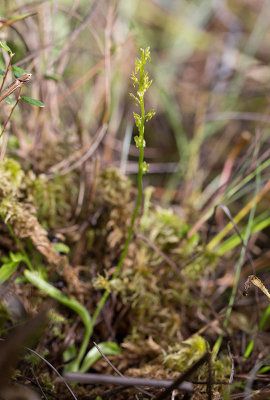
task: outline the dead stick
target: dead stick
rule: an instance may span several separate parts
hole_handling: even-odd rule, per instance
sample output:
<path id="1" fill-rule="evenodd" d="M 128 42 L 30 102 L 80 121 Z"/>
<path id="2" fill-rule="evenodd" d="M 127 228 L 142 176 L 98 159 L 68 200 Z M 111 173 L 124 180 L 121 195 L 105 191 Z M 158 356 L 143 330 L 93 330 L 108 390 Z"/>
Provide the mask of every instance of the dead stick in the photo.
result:
<path id="1" fill-rule="evenodd" d="M 69 382 L 73 382 L 83 384 L 102 384 L 109 385 L 132 386 L 144 386 L 162 388 L 166 387 L 170 387 L 175 383 L 171 380 L 163 380 L 138 378 L 123 376 L 123 377 L 108 375 L 89 373 L 78 373 L 65 373 L 64 378 Z M 192 392 L 193 390 L 193 384 L 189 382 L 182 381 L 176 388 L 183 391 Z"/>
<path id="2" fill-rule="evenodd" d="M 13 81 L 5 90 L 0 93 L 0 102 L 1 102 L 15 91 L 20 88 L 31 79 L 32 75 L 33 74 L 28 73 L 22 75 Z"/>

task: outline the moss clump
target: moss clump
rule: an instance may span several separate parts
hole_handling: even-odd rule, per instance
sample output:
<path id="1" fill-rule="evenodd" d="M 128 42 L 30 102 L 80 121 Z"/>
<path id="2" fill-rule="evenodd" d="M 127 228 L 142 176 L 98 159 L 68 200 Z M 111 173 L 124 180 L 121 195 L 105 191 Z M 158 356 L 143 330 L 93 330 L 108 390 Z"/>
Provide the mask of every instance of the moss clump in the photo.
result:
<path id="1" fill-rule="evenodd" d="M 50 180 L 43 173 L 37 176 L 31 170 L 27 173 L 24 172 L 18 162 L 10 158 L 5 158 L 0 164 L 0 173 L 1 177 L 0 190 L 0 199 L 11 199 L 22 202 L 29 208 L 32 206 L 31 214 L 36 214 L 39 220 L 46 229 L 53 229 L 66 223 L 72 216 L 73 210 L 75 205 L 77 193 L 76 185 L 71 183 L 75 176 L 66 175 L 63 177 L 56 177 Z"/>
<path id="2" fill-rule="evenodd" d="M 167 351 L 163 351 L 163 363 L 169 374 L 170 372 L 175 371 L 183 373 L 202 357 L 209 349 L 209 345 L 203 337 L 199 335 L 193 335 L 188 339 L 169 347 Z M 223 382 L 227 380 L 231 370 L 231 365 L 229 357 L 222 355 L 218 360 L 211 360 L 211 374 L 213 382 Z M 204 382 L 207 381 L 209 373 L 209 365 L 204 364 L 194 372 L 192 379 L 198 381 Z M 215 384 L 214 389 L 221 393 L 224 389 L 224 386 Z M 202 387 L 200 384 L 200 388 L 202 391 Z"/>
<path id="3" fill-rule="evenodd" d="M 120 171 L 114 168 L 109 168 L 101 172 L 98 178 L 97 185 L 96 195 L 93 208 L 100 215 L 95 225 L 94 236 L 91 241 L 92 245 L 92 249 L 97 260 L 100 260 L 100 264 L 106 269 L 110 267 L 116 263 L 122 251 L 131 221 L 131 217 L 134 209 L 133 198 L 133 190 L 131 181 L 124 176 Z M 99 271 L 103 274 L 103 269 Z"/>
<path id="4" fill-rule="evenodd" d="M 168 350 L 163 352 L 164 356 L 163 361 L 165 367 L 168 371 L 168 373 L 175 371 L 183 373 L 204 355 L 209 348 L 209 345 L 204 338 L 199 335 L 193 335 L 188 339 L 169 347 Z M 231 363 L 228 355 L 222 355 L 219 359 L 211 360 L 211 372 L 212 380 L 214 383 L 227 381 L 229 375 L 231 370 Z M 209 374 L 209 364 L 204 364 L 193 373 L 192 380 L 204 382 L 207 381 Z M 215 384 L 212 389 L 220 393 L 224 391 L 225 387 L 222 385 Z M 200 392 L 206 391 L 206 387 L 199 385 Z M 193 398 L 198 399 L 195 395 Z"/>
<path id="5" fill-rule="evenodd" d="M 15 160 L 9 158 L 5 158 L 4 160 L 0 162 L 0 174 L 1 178 L 0 189 L 0 199 L 8 196 L 15 197 L 20 195 L 20 189 L 22 185 L 25 175 L 20 166 Z"/>
<path id="6" fill-rule="evenodd" d="M 198 335 L 195 335 L 180 343 L 178 343 L 173 346 L 169 347 L 168 351 L 164 354 L 164 363 L 165 367 L 171 370 L 175 371 L 184 372 L 203 356 L 207 351 L 207 343 L 204 338 Z"/>
<path id="7" fill-rule="evenodd" d="M 149 203 L 149 207 L 144 213 L 141 228 L 152 245 L 141 241 L 135 241 L 132 263 L 126 265 L 119 278 L 110 283 L 111 290 L 120 295 L 122 302 L 132 308 L 132 325 L 131 330 L 132 336 L 131 340 L 142 340 L 150 336 L 155 340 L 164 341 L 164 345 L 171 341 L 182 339 L 182 322 L 181 317 L 183 304 L 187 309 L 186 314 L 194 315 L 195 307 L 202 306 L 199 297 L 194 295 L 193 289 L 205 275 L 216 267 L 216 254 L 205 253 L 203 247 L 199 242 L 200 238 L 198 234 L 193 235 L 180 249 L 178 245 L 185 236 L 190 227 L 183 219 L 172 211 L 159 207 L 155 207 Z M 166 262 L 160 253 L 156 250 L 157 246 L 174 264 L 174 268 Z M 199 254 L 196 259 L 193 254 Z"/>
<path id="8" fill-rule="evenodd" d="M 97 200 L 100 200 L 104 203 L 109 205 L 118 207 L 121 206 L 125 206 L 130 203 L 131 197 L 132 185 L 130 180 L 118 170 L 112 167 L 110 167 L 102 171 L 98 179 L 97 192 Z"/>
<path id="9" fill-rule="evenodd" d="M 11 159 L 4 159 L 0 164 L 0 172 L 4 178 L 0 181 L 0 213 L 5 223 L 9 223 L 12 229 L 19 239 L 30 238 L 35 246 L 41 254 L 43 254 L 50 264 L 59 264 L 61 259 L 58 253 L 53 248 L 47 237 L 47 233 L 40 224 L 36 216 L 36 209 L 32 203 L 27 200 L 27 187 L 25 181 L 25 175 L 20 166 L 17 162 Z"/>
<path id="10" fill-rule="evenodd" d="M 67 224 L 72 217 L 76 205 L 77 193 L 77 188 L 72 181 L 75 176 L 66 175 L 62 177 L 57 176 L 52 179 L 48 179 L 43 173 L 37 176 L 31 171 L 25 176 L 26 194 L 26 201 L 34 205 L 37 211 L 38 218 L 45 229 L 54 229 Z"/>

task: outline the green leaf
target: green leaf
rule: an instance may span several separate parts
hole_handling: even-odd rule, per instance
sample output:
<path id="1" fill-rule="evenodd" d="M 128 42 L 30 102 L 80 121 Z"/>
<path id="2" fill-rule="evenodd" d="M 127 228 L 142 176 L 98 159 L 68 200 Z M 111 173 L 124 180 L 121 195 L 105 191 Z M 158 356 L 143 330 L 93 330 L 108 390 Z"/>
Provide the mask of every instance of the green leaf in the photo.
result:
<path id="1" fill-rule="evenodd" d="M 261 368 L 258 372 L 260 374 L 264 374 L 270 370 L 270 367 L 269 366 L 265 366 Z"/>
<path id="2" fill-rule="evenodd" d="M 14 273 L 17 268 L 19 264 L 19 263 L 10 262 L 10 263 L 3 264 L 1 268 L 0 269 L 0 284 L 1 284 L 8 280 L 13 273 Z"/>
<path id="3" fill-rule="evenodd" d="M 217 250 L 219 255 L 223 256 L 225 253 L 239 245 L 241 241 L 240 237 L 236 234 L 234 234 L 222 243 L 220 245 Z M 255 218 L 251 227 L 251 234 L 262 231 L 267 228 L 270 224 L 270 217 L 264 213 L 260 214 L 256 219 Z"/>
<path id="4" fill-rule="evenodd" d="M 21 253 L 14 253 L 10 252 L 9 255 L 10 256 L 10 260 L 14 262 L 18 262 L 25 261 L 25 256 Z"/>
<path id="5" fill-rule="evenodd" d="M 44 103 L 40 102 L 42 101 L 37 100 L 24 96 L 20 97 L 25 101 L 33 105 L 40 107 L 45 107 Z"/>
<path id="6" fill-rule="evenodd" d="M 44 77 L 45 79 L 49 79 L 53 80 L 57 82 L 59 82 L 63 80 L 62 76 L 57 74 L 45 74 Z"/>
<path id="7" fill-rule="evenodd" d="M 33 15 L 33 13 L 26 13 L 24 14 L 20 14 L 11 16 L 10 20 L 14 20 L 18 21 L 26 18 Z"/>
<path id="8" fill-rule="evenodd" d="M 90 323 L 91 319 L 89 314 L 85 307 L 76 300 L 75 299 L 71 299 L 65 296 L 60 290 L 56 288 L 52 285 L 41 278 L 37 272 L 30 272 L 29 270 L 25 270 L 24 275 L 27 279 L 30 282 L 41 290 L 49 296 L 53 298 L 74 311 L 81 317 L 85 325 L 87 325 Z"/>
<path id="9" fill-rule="evenodd" d="M 81 361 L 84 355 L 89 342 L 89 339 L 92 332 L 91 327 L 91 318 L 89 314 L 87 309 L 75 299 L 71 299 L 67 297 L 58 289 L 44 280 L 39 273 L 25 270 L 24 275 L 29 282 L 48 295 L 74 311 L 81 317 L 85 327 L 85 332 L 83 340 L 81 344 L 79 352 L 78 357 L 66 366 L 66 370 L 70 371 L 74 371 L 78 370 Z"/>
<path id="10" fill-rule="evenodd" d="M 63 353 L 63 359 L 65 363 L 68 362 L 76 357 L 76 348 L 74 344 L 73 344 L 67 348 Z"/>
<path id="11" fill-rule="evenodd" d="M 0 284 L 1 284 L 8 280 L 10 277 L 15 271 L 21 262 L 25 261 L 25 258 L 23 254 L 19 253 L 14 253 L 10 252 L 8 257 L 3 257 L 2 259 L 4 262 L 0 269 Z"/>
<path id="12" fill-rule="evenodd" d="M 14 102 L 9 98 L 11 97 L 8 97 L 4 99 L 6 103 L 13 106 L 15 103 L 16 102 Z"/>
<path id="13" fill-rule="evenodd" d="M 12 52 L 8 45 L 4 44 L 1 40 L 0 42 L 0 46 L 5 50 L 10 53 L 12 53 Z"/>
<path id="14" fill-rule="evenodd" d="M 29 72 L 21 68 L 16 66 L 12 66 L 12 70 L 13 68 L 15 78 L 17 78 L 24 74 L 29 74 Z"/>
<path id="15" fill-rule="evenodd" d="M 53 246 L 54 250 L 60 253 L 68 254 L 70 252 L 70 248 L 66 245 L 63 243 L 54 243 Z"/>
<path id="16" fill-rule="evenodd" d="M 96 347 L 92 347 L 86 355 L 82 364 L 79 371 L 83 373 L 88 371 L 94 363 L 102 357 L 101 353 L 100 353 Z M 116 355 L 121 354 L 121 348 L 114 342 L 103 342 L 98 344 L 98 346 L 100 349 L 106 356 L 111 355 Z"/>

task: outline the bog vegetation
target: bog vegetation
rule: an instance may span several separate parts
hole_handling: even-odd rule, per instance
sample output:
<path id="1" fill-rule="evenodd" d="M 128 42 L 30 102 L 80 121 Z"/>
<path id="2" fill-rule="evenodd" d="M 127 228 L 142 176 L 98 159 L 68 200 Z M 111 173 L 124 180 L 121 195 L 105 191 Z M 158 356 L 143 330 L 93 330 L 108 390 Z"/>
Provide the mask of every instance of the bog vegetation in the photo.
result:
<path id="1" fill-rule="evenodd" d="M 269 398 L 269 278 L 269 164 L 269 59 L 269 6 L 267 1 L 210 2 L 146 0 L 102 1 L 68 0 L 29 2 L 12 0 L 0 5 L 0 73 L 2 77 L 0 92 L 0 354 L 0 397 L 7 400 L 23 394 L 27 398 L 56 399 L 258 399 Z M 108 382 L 108 375 L 118 375 L 123 379 Z M 164 380 L 155 388 L 153 380 Z M 131 381 L 139 376 L 143 381 Z"/>

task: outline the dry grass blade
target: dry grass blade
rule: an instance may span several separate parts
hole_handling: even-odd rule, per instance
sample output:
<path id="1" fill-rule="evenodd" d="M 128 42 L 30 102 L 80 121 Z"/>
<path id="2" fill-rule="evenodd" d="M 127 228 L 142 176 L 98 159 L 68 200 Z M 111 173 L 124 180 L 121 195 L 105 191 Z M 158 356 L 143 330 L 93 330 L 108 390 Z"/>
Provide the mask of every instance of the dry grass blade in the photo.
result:
<path id="1" fill-rule="evenodd" d="M 244 291 L 243 293 L 246 297 L 249 289 L 251 285 L 251 283 L 255 286 L 259 288 L 268 298 L 270 301 L 270 293 L 260 279 L 255 275 L 250 275 L 245 283 L 244 287 Z"/>

